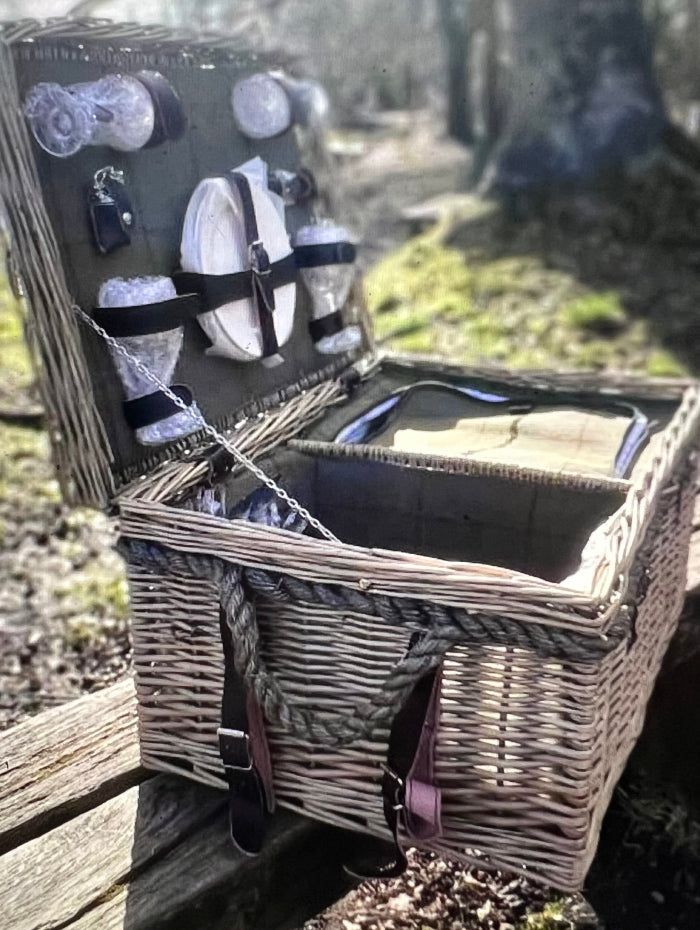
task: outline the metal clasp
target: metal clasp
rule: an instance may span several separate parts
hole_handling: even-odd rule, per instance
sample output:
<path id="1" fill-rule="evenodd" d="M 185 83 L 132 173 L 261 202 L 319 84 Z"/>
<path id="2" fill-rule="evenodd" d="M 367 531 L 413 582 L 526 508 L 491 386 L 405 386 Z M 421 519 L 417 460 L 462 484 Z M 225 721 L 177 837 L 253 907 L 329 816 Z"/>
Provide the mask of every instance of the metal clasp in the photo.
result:
<path id="1" fill-rule="evenodd" d="M 248 250 L 251 269 L 257 276 L 262 277 L 267 276 L 271 274 L 271 263 L 267 252 L 262 241 L 258 239 L 249 245 Z"/>
<path id="2" fill-rule="evenodd" d="M 400 776 L 387 765 L 382 762 L 381 767 L 386 779 L 392 781 L 393 798 L 389 797 L 390 802 L 393 810 L 400 813 L 405 807 L 405 782 Z M 383 790 L 388 794 L 390 790 L 385 783 Z"/>
<path id="3" fill-rule="evenodd" d="M 243 731 L 221 727 L 216 730 L 219 741 L 219 748 L 224 768 L 228 770 L 247 772 L 252 771 L 253 765 L 249 734 Z M 245 755 L 245 764 L 238 764 L 238 752 L 242 740 L 244 752 L 240 757 L 241 761 Z M 236 758 L 235 762 L 230 760 Z"/>
<path id="4" fill-rule="evenodd" d="M 119 184 L 124 185 L 125 181 L 124 171 L 110 166 L 106 166 L 97 170 L 93 177 L 93 188 L 96 195 L 100 201 L 107 202 L 112 202 L 113 199 L 109 192 L 107 181 L 111 181 Z"/>

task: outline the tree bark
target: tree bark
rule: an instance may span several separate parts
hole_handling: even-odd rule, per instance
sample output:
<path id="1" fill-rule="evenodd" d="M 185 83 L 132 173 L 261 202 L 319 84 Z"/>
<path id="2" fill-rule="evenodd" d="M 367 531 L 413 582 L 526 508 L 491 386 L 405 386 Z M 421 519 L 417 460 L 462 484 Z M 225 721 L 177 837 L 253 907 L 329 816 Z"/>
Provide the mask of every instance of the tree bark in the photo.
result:
<path id="1" fill-rule="evenodd" d="M 492 183 L 506 191 L 589 184 L 622 171 L 633 158 L 644 156 L 658 144 L 666 121 L 662 98 L 654 75 L 652 42 L 638 0 L 582 0 L 575 4 L 567 0 L 501 0 L 500 38 L 507 86 L 507 106 L 502 133 L 489 162 Z"/>
<path id="2" fill-rule="evenodd" d="M 447 69 L 447 128 L 450 136 L 466 144 L 471 144 L 473 140 L 473 130 L 468 73 L 469 19 L 471 0 L 438 0 L 441 30 L 443 34 Z"/>

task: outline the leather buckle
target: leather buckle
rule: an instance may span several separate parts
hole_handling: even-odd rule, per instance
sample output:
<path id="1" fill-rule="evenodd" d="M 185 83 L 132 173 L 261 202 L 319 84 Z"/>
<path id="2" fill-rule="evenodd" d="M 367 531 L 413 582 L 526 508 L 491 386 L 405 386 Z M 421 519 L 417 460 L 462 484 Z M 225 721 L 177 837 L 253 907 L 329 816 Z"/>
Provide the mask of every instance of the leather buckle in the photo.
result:
<path id="1" fill-rule="evenodd" d="M 220 753 L 225 770 L 248 772 L 253 771 L 253 762 L 249 734 L 244 731 L 220 727 L 217 731 Z"/>
<path id="2" fill-rule="evenodd" d="M 261 240 L 257 240 L 250 244 L 248 248 L 251 267 L 252 272 L 260 277 L 270 276 L 272 267 L 268 253 Z"/>
<path id="3" fill-rule="evenodd" d="M 401 777 L 386 764 L 382 764 L 381 767 L 384 773 L 383 786 L 383 791 L 387 796 L 393 810 L 397 813 L 405 809 L 405 782 Z M 390 795 L 393 791 L 393 797 Z"/>

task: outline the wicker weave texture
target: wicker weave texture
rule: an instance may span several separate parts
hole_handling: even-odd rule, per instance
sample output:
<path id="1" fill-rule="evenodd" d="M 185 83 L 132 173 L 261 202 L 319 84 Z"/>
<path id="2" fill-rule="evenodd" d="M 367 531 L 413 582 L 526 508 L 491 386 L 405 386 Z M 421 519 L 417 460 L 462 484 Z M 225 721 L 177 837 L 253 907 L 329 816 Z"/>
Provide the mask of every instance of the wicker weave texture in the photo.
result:
<path id="1" fill-rule="evenodd" d="M 445 665 L 436 777 L 443 793 L 443 837 L 431 847 L 456 857 L 518 871 L 523 869 L 562 889 L 580 888 L 595 850 L 600 822 L 613 789 L 641 727 L 646 703 L 681 607 L 695 487 L 694 474 L 685 467 L 662 490 L 658 510 L 637 553 L 632 576 L 644 579 L 632 644 L 624 643 L 599 663 L 568 663 L 541 659 L 528 650 L 497 646 L 460 646 L 451 651 Z M 223 679 L 217 590 L 213 584 L 184 577 L 163 577 L 131 567 L 131 588 L 143 762 L 152 769 L 183 772 L 210 785 L 224 787 L 216 739 Z M 256 598 L 266 661 L 292 700 L 317 711 L 348 711 L 370 697 L 404 652 L 411 631 L 356 614 Z M 278 802 L 327 822 L 385 835 L 379 784 L 389 734 L 382 730 L 350 747 L 336 750 L 311 746 L 272 726 L 269 733 Z"/>

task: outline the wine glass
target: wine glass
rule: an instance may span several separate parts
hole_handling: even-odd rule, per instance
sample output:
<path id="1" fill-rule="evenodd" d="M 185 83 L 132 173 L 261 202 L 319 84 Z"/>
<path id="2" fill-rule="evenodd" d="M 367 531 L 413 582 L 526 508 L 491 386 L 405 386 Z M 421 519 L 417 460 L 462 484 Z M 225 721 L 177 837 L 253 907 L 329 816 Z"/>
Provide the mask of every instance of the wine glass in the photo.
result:
<path id="1" fill-rule="evenodd" d="M 24 110 L 36 140 L 44 150 L 55 156 L 64 158 L 73 155 L 86 145 L 105 145 L 121 151 L 132 151 L 140 149 L 148 143 L 153 133 L 155 122 L 155 111 L 153 99 L 147 88 L 136 76 L 112 74 L 96 81 L 64 86 L 53 83 L 40 83 L 32 87 L 25 98 Z"/>
<path id="2" fill-rule="evenodd" d="M 311 297 L 312 303 L 312 316 L 315 321 L 322 320 L 342 310 L 346 303 L 356 275 L 354 262 L 344 262 L 311 267 L 301 267 L 300 275 Z M 294 246 L 298 247 L 347 243 L 351 241 L 351 236 L 345 228 L 337 225 L 330 220 L 325 220 L 306 226 L 299 229 L 294 238 Z M 362 341 L 362 331 L 358 325 L 342 325 L 339 331 L 323 336 L 315 341 L 315 349 L 322 354 L 336 354 L 348 351 L 360 345 Z"/>
<path id="3" fill-rule="evenodd" d="M 151 334 L 119 337 L 116 341 L 163 383 L 169 385 L 171 381 L 183 343 L 184 327 L 178 326 L 170 330 Z M 172 280 L 166 277 L 152 276 L 131 279 L 113 278 L 103 283 L 99 291 L 98 304 L 104 308 L 114 308 L 115 313 L 119 312 L 118 308 L 151 304 L 171 299 L 177 296 Z M 162 420 L 136 429 L 135 433 L 138 443 L 149 446 L 158 445 L 191 434 L 202 427 L 203 420 L 197 405 L 193 403 L 187 411 L 179 410 Z M 157 389 L 155 384 L 113 346 L 109 346 L 109 351 L 122 382 L 127 400 L 134 400 L 152 393 Z"/>

